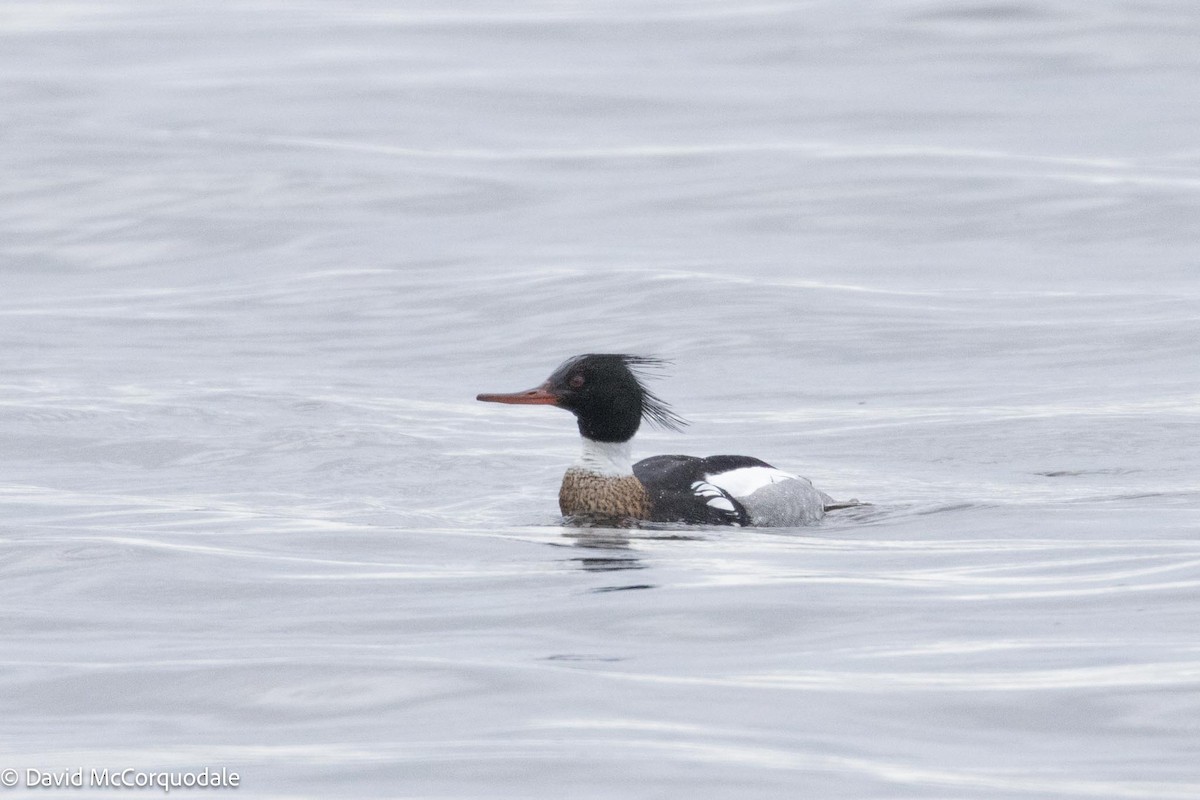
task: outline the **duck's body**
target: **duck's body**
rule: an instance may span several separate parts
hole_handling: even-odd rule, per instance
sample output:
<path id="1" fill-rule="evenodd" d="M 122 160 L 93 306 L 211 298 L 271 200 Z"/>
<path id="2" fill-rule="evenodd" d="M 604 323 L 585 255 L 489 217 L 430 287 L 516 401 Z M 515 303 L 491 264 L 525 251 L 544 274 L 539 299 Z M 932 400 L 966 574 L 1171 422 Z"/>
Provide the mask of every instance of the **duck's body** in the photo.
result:
<path id="1" fill-rule="evenodd" d="M 826 506 L 833 503 L 832 498 L 817 490 L 808 479 L 780 470 L 761 460 L 749 456 L 723 455 L 703 458 L 681 455 L 662 455 L 645 459 L 634 465 L 634 473 L 648 489 L 656 515 L 650 518 L 698 523 L 749 525 L 767 527 L 809 525 L 822 520 Z"/>
<path id="2" fill-rule="evenodd" d="M 560 489 L 559 502 L 562 513 L 568 518 L 783 527 L 814 524 L 834 501 L 805 479 L 748 456 L 725 455 L 703 458 L 681 455 L 660 455 L 632 463 L 632 439 L 644 417 L 665 427 L 679 428 L 683 421 L 643 386 L 633 369 L 658 364 L 655 360 L 615 354 L 587 354 L 567 360 L 543 385 L 534 390 L 511 394 L 481 394 L 477 399 L 492 402 L 554 405 L 576 413 L 584 449 L 578 462 L 567 470 Z"/>

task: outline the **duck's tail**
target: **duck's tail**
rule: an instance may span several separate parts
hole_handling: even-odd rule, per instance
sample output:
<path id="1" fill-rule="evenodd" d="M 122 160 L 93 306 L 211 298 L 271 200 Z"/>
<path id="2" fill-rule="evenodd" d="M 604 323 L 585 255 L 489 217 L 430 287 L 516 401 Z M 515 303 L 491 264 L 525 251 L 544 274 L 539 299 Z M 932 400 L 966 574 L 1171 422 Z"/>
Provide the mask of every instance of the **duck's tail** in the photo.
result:
<path id="1" fill-rule="evenodd" d="M 856 499 L 852 499 L 845 501 L 835 501 L 831 500 L 824 505 L 824 511 L 827 513 L 832 511 L 865 506 L 870 506 L 870 503 L 863 502 Z"/>

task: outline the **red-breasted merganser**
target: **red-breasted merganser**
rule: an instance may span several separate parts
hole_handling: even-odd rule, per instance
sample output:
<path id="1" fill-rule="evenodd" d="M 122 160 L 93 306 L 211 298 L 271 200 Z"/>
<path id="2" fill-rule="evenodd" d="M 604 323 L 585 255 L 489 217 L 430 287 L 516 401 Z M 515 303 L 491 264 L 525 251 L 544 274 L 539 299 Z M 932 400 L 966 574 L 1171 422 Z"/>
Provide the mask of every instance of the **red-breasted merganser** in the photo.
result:
<path id="1" fill-rule="evenodd" d="M 722 455 L 703 458 L 681 455 L 662 455 L 631 462 L 632 440 L 644 419 L 662 428 L 678 430 L 686 423 L 643 384 L 643 369 L 664 364 L 658 359 L 621 354 L 584 354 L 568 359 L 540 387 L 519 393 L 477 395 L 477 400 L 496 403 L 553 405 L 575 414 L 583 445 L 581 459 L 566 471 L 559 494 L 560 509 L 566 517 L 587 520 L 625 520 L 761 526 L 796 526 L 816 523 L 835 502 L 805 478 L 778 469 L 761 460 L 746 456 Z"/>

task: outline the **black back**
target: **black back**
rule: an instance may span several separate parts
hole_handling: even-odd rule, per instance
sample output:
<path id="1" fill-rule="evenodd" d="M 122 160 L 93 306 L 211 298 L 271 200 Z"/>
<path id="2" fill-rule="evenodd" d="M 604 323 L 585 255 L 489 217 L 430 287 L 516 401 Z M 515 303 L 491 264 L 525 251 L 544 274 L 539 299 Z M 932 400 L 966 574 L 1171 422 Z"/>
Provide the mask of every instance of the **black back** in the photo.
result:
<path id="1" fill-rule="evenodd" d="M 682 455 L 659 455 L 642 460 L 633 465 L 634 474 L 650 494 L 652 521 L 724 525 L 750 525 L 751 521 L 748 513 L 741 503 L 719 487 L 707 482 L 706 476 L 746 467 L 771 467 L 765 462 L 749 456 L 723 455 L 704 458 Z M 724 497 L 733 510 L 712 505 L 709 501 Z"/>

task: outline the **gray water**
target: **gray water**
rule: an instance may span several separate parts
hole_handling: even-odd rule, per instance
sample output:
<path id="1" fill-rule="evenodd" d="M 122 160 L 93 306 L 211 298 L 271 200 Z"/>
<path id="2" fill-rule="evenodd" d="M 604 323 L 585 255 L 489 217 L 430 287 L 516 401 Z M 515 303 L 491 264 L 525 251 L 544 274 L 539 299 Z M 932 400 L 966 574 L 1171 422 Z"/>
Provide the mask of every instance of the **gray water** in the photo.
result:
<path id="1" fill-rule="evenodd" d="M 238 771 L 240 788 L 171 796 L 294 798 L 1200 798 L 1200 251 L 1200 5 L 1189 2 L 631 2 L 531 3 L 131 2 L 0 2 L 0 768 L 18 768 L 22 796 L 28 770 Z M 644 431 L 637 452 L 747 453 L 808 476 L 828 494 L 872 503 L 803 530 L 566 530 L 557 523 L 556 484 L 579 447 L 571 418 L 558 410 L 476 404 L 474 394 L 536 386 L 565 356 L 590 350 L 659 354 L 675 364 L 654 388 L 692 422 L 686 434 Z M 115 794 L 95 788 L 34 791 L 39 797 Z"/>

